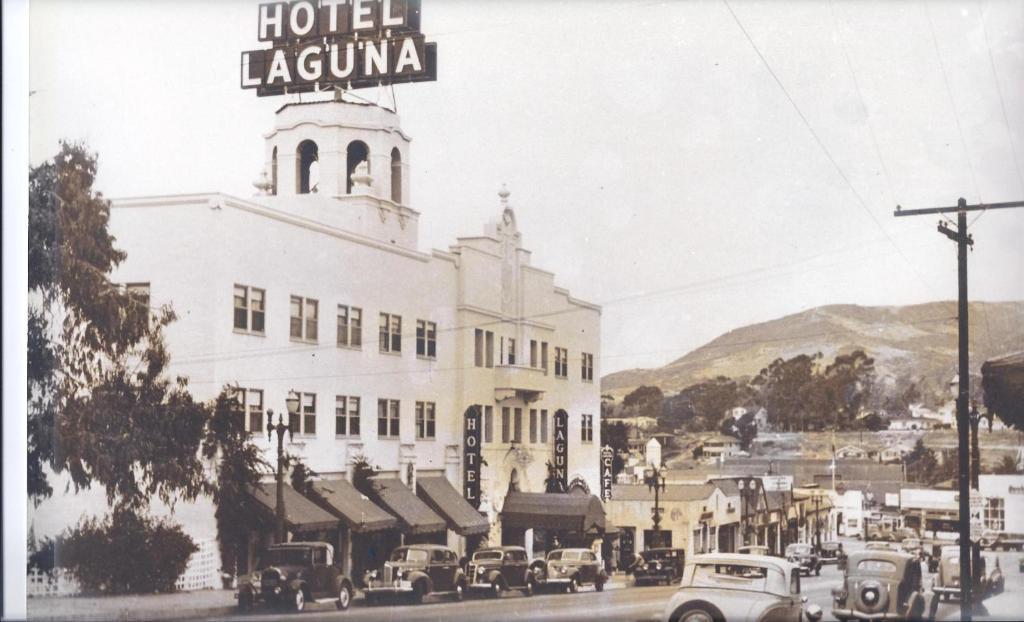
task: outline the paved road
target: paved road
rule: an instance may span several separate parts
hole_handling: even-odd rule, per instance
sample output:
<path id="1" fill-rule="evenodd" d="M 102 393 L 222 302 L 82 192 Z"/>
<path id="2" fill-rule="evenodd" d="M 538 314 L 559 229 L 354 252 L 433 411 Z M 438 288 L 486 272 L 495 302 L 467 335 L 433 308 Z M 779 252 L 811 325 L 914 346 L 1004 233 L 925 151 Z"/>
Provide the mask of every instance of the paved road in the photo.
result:
<path id="1" fill-rule="evenodd" d="M 324 620 L 355 622 L 374 620 L 413 622 L 422 621 L 487 620 L 559 620 L 590 622 L 605 620 L 651 622 L 659 619 L 665 605 L 676 587 L 652 587 L 612 589 L 599 593 L 588 590 L 575 594 L 541 594 L 527 598 L 517 593 L 507 593 L 497 600 L 470 598 L 460 604 L 438 597 L 430 598 L 422 605 L 365 606 L 360 598 L 348 612 L 337 612 L 332 605 L 322 604 L 311 605 L 308 611 L 300 615 L 265 609 L 229 618 L 249 622 L 277 620 L 301 620 L 305 622 Z M 802 581 L 802 593 L 808 597 L 808 602 L 821 606 L 825 620 L 835 620 L 831 615 L 831 589 L 841 585 L 841 574 L 833 563 L 824 567 L 820 576 L 805 577 Z M 1019 571 L 1017 562 L 1021 553 L 986 553 L 990 569 L 997 555 L 1006 579 L 1006 589 L 1009 600 L 1020 600 L 1024 595 L 1024 576 Z M 941 603 L 937 616 L 940 620 L 957 619 L 960 605 L 955 602 Z M 849 542 L 843 546 L 850 552 L 863 548 L 863 543 Z M 1013 619 L 1012 615 L 1008 618 L 993 607 L 994 619 Z M 930 587 L 932 576 L 925 573 L 925 587 Z"/>

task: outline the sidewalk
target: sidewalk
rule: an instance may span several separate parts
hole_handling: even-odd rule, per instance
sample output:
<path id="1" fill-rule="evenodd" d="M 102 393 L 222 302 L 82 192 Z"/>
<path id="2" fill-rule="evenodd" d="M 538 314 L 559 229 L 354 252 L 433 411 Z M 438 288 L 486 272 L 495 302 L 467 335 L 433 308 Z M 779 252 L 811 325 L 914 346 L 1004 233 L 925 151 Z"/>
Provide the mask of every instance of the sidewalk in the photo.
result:
<path id="1" fill-rule="evenodd" d="M 170 620 L 221 617 L 232 614 L 236 603 L 233 590 L 200 590 L 200 591 L 164 594 L 84 597 L 61 597 L 31 598 L 27 600 L 27 615 L 29 620 L 51 621 L 70 620 L 85 622 L 115 620 L 119 621 L 140 620 Z"/>
<path id="2" fill-rule="evenodd" d="M 973 616 L 974 621 L 1012 621 L 1021 619 L 1022 595 L 1020 591 L 1005 591 L 998 595 L 990 597 L 984 600 L 984 612 L 976 610 Z M 960 619 L 959 612 L 959 602 L 952 602 L 958 608 L 951 615 L 939 616 L 937 620 L 947 620 L 952 621 Z"/>

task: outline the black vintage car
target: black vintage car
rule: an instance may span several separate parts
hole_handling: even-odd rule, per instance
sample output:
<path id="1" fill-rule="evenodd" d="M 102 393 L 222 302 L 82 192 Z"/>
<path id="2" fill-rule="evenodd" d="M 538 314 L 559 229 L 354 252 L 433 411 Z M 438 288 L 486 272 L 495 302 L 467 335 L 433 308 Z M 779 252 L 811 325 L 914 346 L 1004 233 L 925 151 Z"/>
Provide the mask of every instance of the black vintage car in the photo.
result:
<path id="1" fill-rule="evenodd" d="M 842 555 L 843 554 L 841 542 L 836 541 L 827 541 L 821 543 L 819 550 L 819 556 L 821 559 L 822 563 L 837 563 Z"/>
<path id="2" fill-rule="evenodd" d="M 792 563 L 798 565 L 802 573 L 820 575 L 822 563 L 819 557 L 814 551 L 810 544 L 800 543 L 795 543 L 787 546 L 785 552 L 786 559 Z"/>
<path id="3" fill-rule="evenodd" d="M 462 600 L 467 586 L 467 579 L 454 551 L 445 546 L 429 544 L 403 546 L 394 550 L 382 568 L 367 572 L 364 578 L 364 591 L 367 601 L 372 604 L 382 597 L 406 596 L 414 603 L 420 603 L 427 594 L 440 593 L 452 595 L 456 600 Z"/>
<path id="4" fill-rule="evenodd" d="M 532 596 L 535 590 L 536 579 L 529 568 L 527 551 L 522 547 L 516 546 L 485 547 L 476 551 L 467 566 L 466 573 L 468 581 L 468 590 L 476 592 L 483 592 L 495 597 L 499 597 L 504 590 L 520 590 L 527 596 Z"/>
<path id="5" fill-rule="evenodd" d="M 685 550 L 680 548 L 654 548 L 641 553 L 631 568 L 635 585 L 656 584 L 662 583 L 669 585 L 679 580 L 682 575 L 685 564 Z"/>
<path id="6" fill-rule="evenodd" d="M 898 551 L 867 550 L 850 554 L 842 586 L 832 590 L 833 600 L 832 615 L 841 622 L 857 619 L 864 620 L 922 620 L 931 609 L 924 590 L 920 564 L 916 558 Z"/>
<path id="7" fill-rule="evenodd" d="M 292 542 L 269 546 L 260 557 L 255 572 L 239 577 L 239 588 L 236 596 L 239 609 L 248 611 L 258 602 L 290 606 L 296 611 L 303 611 L 309 601 L 334 602 L 338 610 L 346 610 L 351 603 L 354 590 L 353 584 L 333 562 L 333 546 L 323 542 Z"/>
<path id="8" fill-rule="evenodd" d="M 557 549 L 548 553 L 545 560 L 534 560 L 529 566 L 539 587 L 548 587 L 574 593 L 578 591 L 579 587 L 592 584 L 598 592 L 602 591 L 609 578 L 602 564 L 593 551 L 583 548 L 570 548 L 566 549 Z"/>

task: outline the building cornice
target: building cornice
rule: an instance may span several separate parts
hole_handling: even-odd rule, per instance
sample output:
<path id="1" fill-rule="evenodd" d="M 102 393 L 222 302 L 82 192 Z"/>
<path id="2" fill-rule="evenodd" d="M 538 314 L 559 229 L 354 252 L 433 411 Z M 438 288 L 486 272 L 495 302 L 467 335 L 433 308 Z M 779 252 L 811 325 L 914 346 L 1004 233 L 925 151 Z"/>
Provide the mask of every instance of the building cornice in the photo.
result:
<path id="1" fill-rule="evenodd" d="M 341 128 L 362 130 L 379 131 L 397 134 L 407 141 L 412 143 L 412 138 L 397 127 L 382 127 L 377 125 L 331 122 L 324 122 L 308 120 L 301 120 L 285 126 L 275 127 L 272 131 L 262 134 L 265 139 L 273 138 L 279 132 L 292 130 L 302 126 L 310 125 L 326 129 L 333 128 Z"/>

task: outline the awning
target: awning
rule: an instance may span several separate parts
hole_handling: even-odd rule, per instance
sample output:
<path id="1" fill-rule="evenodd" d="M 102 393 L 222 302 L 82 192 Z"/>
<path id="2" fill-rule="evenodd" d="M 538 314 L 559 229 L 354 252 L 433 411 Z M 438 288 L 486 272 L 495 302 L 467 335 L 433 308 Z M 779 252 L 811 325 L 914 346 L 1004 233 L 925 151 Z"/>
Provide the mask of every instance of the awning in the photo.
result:
<path id="1" fill-rule="evenodd" d="M 486 534 L 490 528 L 488 519 L 468 503 L 444 477 L 417 477 L 417 492 L 430 508 L 446 519 L 448 527 L 460 535 L 464 536 Z"/>
<path id="2" fill-rule="evenodd" d="M 501 515 L 503 527 L 538 528 L 585 533 L 589 531 L 603 531 L 605 527 L 605 517 L 602 503 L 596 496 L 560 493 L 539 493 L 511 492 L 506 496 Z"/>
<path id="3" fill-rule="evenodd" d="M 440 532 L 445 531 L 446 527 L 445 521 L 433 511 L 404 484 L 396 478 L 371 479 L 378 502 L 392 514 L 398 517 L 401 529 L 409 535 Z"/>
<path id="4" fill-rule="evenodd" d="M 1006 423 L 1018 429 L 1024 429 L 1024 352 L 1021 352 L 986 361 L 981 368 L 984 393 L 984 401 L 987 409 L 995 413 Z"/>
<path id="5" fill-rule="evenodd" d="M 289 485 L 282 482 L 286 527 L 293 531 L 316 531 L 336 528 L 338 524 L 338 519 L 305 497 Z M 276 482 L 267 484 L 258 484 L 250 490 L 250 495 L 274 517 L 276 513 Z"/>
<path id="6" fill-rule="evenodd" d="M 317 481 L 312 484 L 313 491 L 323 499 L 327 510 L 339 518 L 348 528 L 357 533 L 365 533 L 398 527 L 398 520 L 376 505 L 354 487 L 349 481 L 342 479 Z"/>

